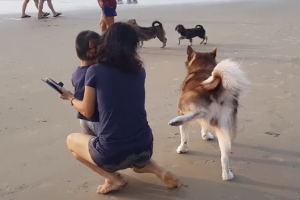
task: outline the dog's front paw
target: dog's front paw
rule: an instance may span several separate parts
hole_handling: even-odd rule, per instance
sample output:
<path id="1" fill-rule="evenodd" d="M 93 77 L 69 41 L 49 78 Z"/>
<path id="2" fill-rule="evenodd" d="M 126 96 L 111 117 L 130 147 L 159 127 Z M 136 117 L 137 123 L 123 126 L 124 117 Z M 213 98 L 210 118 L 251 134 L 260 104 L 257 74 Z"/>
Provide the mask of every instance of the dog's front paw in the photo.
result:
<path id="1" fill-rule="evenodd" d="M 207 141 L 215 139 L 214 138 L 214 136 L 209 132 L 208 132 L 204 135 L 202 135 L 203 140 Z"/>
<path id="2" fill-rule="evenodd" d="M 185 153 L 189 152 L 188 151 L 188 147 L 187 144 L 180 144 L 182 145 L 178 146 L 177 150 L 176 150 L 178 154 Z"/>
<path id="3" fill-rule="evenodd" d="M 175 118 L 168 122 L 170 123 L 167 123 L 171 126 L 179 126 L 183 124 L 183 121 L 178 118 L 180 117 L 177 117 Z"/>
<path id="4" fill-rule="evenodd" d="M 233 179 L 234 177 L 233 173 L 230 171 L 229 172 L 223 171 L 222 174 L 222 178 L 224 181 L 228 181 Z"/>

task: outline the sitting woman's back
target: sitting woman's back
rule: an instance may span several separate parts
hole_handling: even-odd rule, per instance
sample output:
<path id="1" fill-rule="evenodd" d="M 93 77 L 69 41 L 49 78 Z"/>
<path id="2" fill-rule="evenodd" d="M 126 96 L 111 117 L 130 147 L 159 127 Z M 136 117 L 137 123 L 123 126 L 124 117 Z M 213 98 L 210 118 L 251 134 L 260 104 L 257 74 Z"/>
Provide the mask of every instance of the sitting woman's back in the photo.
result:
<path id="1" fill-rule="evenodd" d="M 92 66 L 89 72 L 86 76 L 86 85 L 96 88 L 96 94 L 99 107 L 98 106 L 99 114 L 99 128 L 98 132 L 101 132 L 101 138 L 105 139 L 108 142 L 117 142 L 121 139 L 127 141 L 138 137 L 142 132 L 151 131 L 147 121 L 147 117 L 145 109 L 145 91 L 144 87 L 145 79 L 145 71 L 142 67 L 138 73 L 129 73 L 121 71 L 118 69 L 99 64 L 99 65 Z"/>

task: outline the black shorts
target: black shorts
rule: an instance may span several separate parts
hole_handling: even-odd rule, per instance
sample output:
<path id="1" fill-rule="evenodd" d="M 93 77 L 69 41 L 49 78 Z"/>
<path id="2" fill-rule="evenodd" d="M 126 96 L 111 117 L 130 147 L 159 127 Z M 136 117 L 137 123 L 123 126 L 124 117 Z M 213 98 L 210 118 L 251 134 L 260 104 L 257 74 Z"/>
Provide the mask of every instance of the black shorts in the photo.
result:
<path id="1" fill-rule="evenodd" d="M 129 154 L 122 159 L 122 161 L 117 163 L 113 163 L 113 160 L 109 161 L 101 155 L 95 147 L 97 142 L 98 142 L 96 137 L 94 137 L 90 139 L 88 146 L 90 155 L 93 160 L 97 165 L 99 167 L 105 171 L 110 173 L 125 169 L 134 167 L 140 169 L 145 167 L 151 159 L 153 151 L 153 143 L 147 148 L 145 148 L 146 150 L 137 153 L 133 153 Z"/>

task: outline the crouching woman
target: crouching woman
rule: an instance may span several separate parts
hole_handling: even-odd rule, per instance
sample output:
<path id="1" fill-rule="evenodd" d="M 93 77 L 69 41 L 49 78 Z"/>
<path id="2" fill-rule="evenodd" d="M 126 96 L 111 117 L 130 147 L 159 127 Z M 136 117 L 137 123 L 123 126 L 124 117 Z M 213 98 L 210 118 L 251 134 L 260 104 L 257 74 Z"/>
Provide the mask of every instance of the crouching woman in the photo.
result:
<path id="1" fill-rule="evenodd" d="M 174 188 L 179 186 L 179 180 L 170 172 L 161 167 L 152 159 L 153 147 L 153 137 L 151 128 L 148 124 L 145 106 L 145 82 L 146 74 L 141 61 L 137 53 L 138 41 L 138 37 L 134 29 L 129 24 L 118 22 L 109 27 L 103 36 L 100 44 L 90 45 L 91 51 L 97 54 L 97 64 L 89 67 L 85 79 L 85 91 L 83 101 L 76 99 L 72 93 L 63 88 L 61 98 L 65 100 L 69 100 L 76 110 L 88 118 L 94 114 L 95 105 L 98 104 L 99 122 L 95 125 L 96 137 L 80 133 L 76 133 L 70 134 L 67 138 L 67 145 L 70 151 L 75 158 L 101 176 L 105 178 L 105 183 L 99 186 L 97 192 L 103 194 L 120 189 L 125 186 L 127 182 L 117 171 L 130 168 L 137 173 L 152 173 L 162 180 L 168 188 Z"/>

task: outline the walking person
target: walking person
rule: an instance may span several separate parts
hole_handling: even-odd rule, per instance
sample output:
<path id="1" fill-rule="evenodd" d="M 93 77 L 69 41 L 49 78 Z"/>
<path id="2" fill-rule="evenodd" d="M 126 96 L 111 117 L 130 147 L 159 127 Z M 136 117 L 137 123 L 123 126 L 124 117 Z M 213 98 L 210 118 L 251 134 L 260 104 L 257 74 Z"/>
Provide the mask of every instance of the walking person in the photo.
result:
<path id="1" fill-rule="evenodd" d="M 26 14 L 26 9 L 28 4 L 30 0 L 24 0 L 23 2 L 22 9 L 22 13 L 21 18 L 30 18 L 31 16 Z M 40 0 L 33 0 L 35 4 L 36 9 L 38 10 L 38 1 Z M 44 12 L 42 12 L 43 17 L 44 16 L 46 16 L 50 15 L 50 13 Z"/>
<path id="2" fill-rule="evenodd" d="M 107 28 L 113 24 L 114 24 L 115 19 L 114 19 L 117 15 L 116 10 L 117 4 L 116 0 L 98 0 L 98 3 L 102 10 L 102 13 L 100 19 L 100 23 L 99 23 L 102 34 L 107 30 Z"/>
<path id="3" fill-rule="evenodd" d="M 39 0 L 38 11 L 39 11 L 38 14 L 38 19 L 44 19 L 49 17 L 45 16 L 44 15 L 42 9 L 43 11 L 43 5 L 45 1 L 47 1 L 48 6 L 51 11 L 52 11 L 53 17 L 57 17 L 61 15 L 63 13 L 59 12 L 56 12 L 53 6 L 52 1 L 52 0 Z"/>

